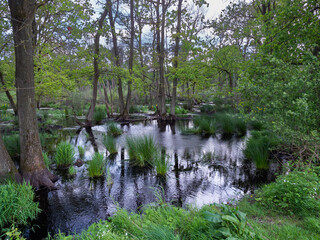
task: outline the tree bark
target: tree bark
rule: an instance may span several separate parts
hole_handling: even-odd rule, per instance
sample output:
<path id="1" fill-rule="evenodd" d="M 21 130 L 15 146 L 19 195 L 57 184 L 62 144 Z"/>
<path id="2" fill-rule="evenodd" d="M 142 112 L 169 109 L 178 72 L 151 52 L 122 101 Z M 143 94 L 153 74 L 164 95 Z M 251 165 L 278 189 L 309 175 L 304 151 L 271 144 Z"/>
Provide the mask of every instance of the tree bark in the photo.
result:
<path id="1" fill-rule="evenodd" d="M 105 9 L 103 13 L 102 13 L 98 23 L 98 27 L 97 32 L 95 36 L 94 43 L 95 50 L 94 51 L 94 57 L 93 61 L 94 71 L 93 90 L 93 94 L 89 111 L 87 115 L 86 124 L 87 126 L 91 126 L 92 124 L 95 106 L 96 106 L 97 92 L 97 88 L 100 75 L 99 65 L 100 49 L 100 39 L 103 23 L 107 15 L 108 11 L 107 2 L 105 8 Z"/>
<path id="2" fill-rule="evenodd" d="M 131 97 L 131 88 L 133 72 L 133 64 L 134 46 L 134 38 L 135 34 L 134 23 L 134 0 L 130 0 L 130 44 L 129 63 L 129 68 L 130 78 L 128 82 L 128 90 L 125 108 L 123 113 L 122 114 L 123 118 L 127 118 L 129 114 L 129 110 Z"/>
<path id="3" fill-rule="evenodd" d="M 171 108 L 170 115 L 173 117 L 175 117 L 175 111 L 177 92 L 177 85 L 178 79 L 176 75 L 178 67 L 179 46 L 180 42 L 181 24 L 181 16 L 182 0 L 179 0 L 178 4 L 178 8 L 177 13 L 178 14 L 177 19 L 177 27 L 175 39 L 175 46 L 174 53 L 173 66 L 175 70 L 175 75 L 173 81 L 172 95 L 171 102 Z"/>
<path id="4" fill-rule="evenodd" d="M 2 179 L 12 178 L 19 182 L 21 181 L 21 177 L 19 173 L 7 151 L 3 141 L 2 139 L 1 132 L 0 135 L 0 183 Z"/>
<path id="5" fill-rule="evenodd" d="M 115 28 L 115 24 L 114 19 L 112 13 L 112 4 L 111 0 L 107 0 L 107 4 L 109 19 L 111 29 L 113 44 L 114 48 L 114 52 L 116 67 L 120 68 L 119 50 L 118 49 L 117 38 Z M 117 74 L 118 86 L 119 103 L 120 109 L 120 114 L 123 113 L 125 105 L 124 104 L 123 93 L 122 86 L 122 82 L 121 78 L 119 74 Z"/>
<path id="6" fill-rule="evenodd" d="M 9 0 L 9 4 L 11 15 L 15 48 L 16 72 L 15 74 L 19 122 L 19 130 L 21 151 L 20 160 L 20 168 L 24 179 L 36 188 L 43 186 L 53 190 L 55 187 L 53 182 L 58 178 L 48 171 L 43 160 L 42 151 L 37 125 L 34 80 L 33 42 L 33 38 L 32 23 L 34 19 L 36 10 L 36 0 Z"/>
<path id="7" fill-rule="evenodd" d="M 5 83 L 2 72 L 0 70 L 0 81 L 3 86 L 8 99 L 12 108 L 14 112 L 15 116 L 18 116 L 18 113 L 16 105 L 8 89 L 6 88 Z"/>

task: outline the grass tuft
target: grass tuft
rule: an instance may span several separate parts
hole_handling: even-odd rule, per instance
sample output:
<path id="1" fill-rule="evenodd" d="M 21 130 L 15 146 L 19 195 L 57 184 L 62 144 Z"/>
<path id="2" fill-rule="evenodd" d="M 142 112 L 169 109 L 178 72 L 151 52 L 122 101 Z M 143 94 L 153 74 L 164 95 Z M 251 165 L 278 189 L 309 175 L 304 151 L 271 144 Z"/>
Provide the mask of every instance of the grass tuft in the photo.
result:
<path id="1" fill-rule="evenodd" d="M 157 173 L 157 175 L 161 176 L 165 176 L 169 170 L 170 168 L 170 163 L 168 158 L 164 155 L 165 156 L 158 156 L 160 155 L 156 156 L 155 157 L 153 161 L 153 166 L 155 169 Z"/>
<path id="2" fill-rule="evenodd" d="M 118 151 L 117 152 L 117 147 L 115 139 L 111 136 L 105 135 L 103 141 L 103 143 L 105 146 L 110 155 L 116 154 Z"/>
<path id="3" fill-rule="evenodd" d="M 94 110 L 93 118 L 96 124 L 97 122 L 97 124 L 101 123 L 101 122 L 106 116 L 106 110 L 104 106 L 96 106 Z"/>
<path id="4" fill-rule="evenodd" d="M 104 157 L 103 155 L 99 153 L 95 153 L 91 161 L 88 162 L 88 174 L 90 178 L 100 177 L 103 176 L 105 168 L 105 164 Z"/>
<path id="5" fill-rule="evenodd" d="M 4 136 L 3 135 L 3 139 L 4 145 L 5 145 L 8 152 L 11 158 L 15 158 L 20 156 L 20 138 L 18 134 L 12 134 L 14 135 Z"/>
<path id="6" fill-rule="evenodd" d="M 148 165 L 152 165 L 153 160 L 157 157 L 158 152 L 158 148 L 154 140 L 151 136 L 142 136 L 140 137 L 127 137 L 126 142 L 131 163 L 134 165 L 141 167 L 144 167 Z"/>
<path id="7" fill-rule="evenodd" d="M 107 132 L 109 136 L 110 135 L 114 137 L 120 136 L 123 132 L 115 123 L 110 123 L 108 126 Z"/>
<path id="8" fill-rule="evenodd" d="M 54 158 L 54 160 L 58 167 L 67 167 L 71 165 L 73 163 L 75 152 L 72 145 L 70 143 L 64 142 L 60 142 L 57 147 L 56 152 Z"/>
<path id="9" fill-rule="evenodd" d="M 78 146 L 79 157 L 82 159 L 84 158 L 85 152 L 84 148 L 82 146 Z"/>
<path id="10" fill-rule="evenodd" d="M 69 175 L 72 176 L 76 175 L 76 171 L 77 172 L 74 166 L 71 166 L 68 171 Z"/>

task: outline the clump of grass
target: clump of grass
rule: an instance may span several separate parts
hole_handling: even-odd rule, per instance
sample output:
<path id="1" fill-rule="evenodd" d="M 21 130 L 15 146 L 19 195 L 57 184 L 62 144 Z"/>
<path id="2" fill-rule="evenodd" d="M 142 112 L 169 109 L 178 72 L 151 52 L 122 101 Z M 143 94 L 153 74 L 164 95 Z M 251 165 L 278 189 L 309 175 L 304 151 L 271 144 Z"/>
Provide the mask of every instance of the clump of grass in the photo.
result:
<path id="1" fill-rule="evenodd" d="M 204 153 L 200 160 L 202 162 L 205 164 L 210 164 L 214 161 L 215 157 L 215 156 L 214 152 L 206 152 L 208 153 Z"/>
<path id="2" fill-rule="evenodd" d="M 243 119 L 239 118 L 234 118 L 234 123 L 237 134 L 240 137 L 245 136 L 247 132 L 247 127 L 246 123 Z"/>
<path id="3" fill-rule="evenodd" d="M 6 184 L 0 185 L 0 229 L 6 226 L 11 224 L 16 226 L 19 225 L 28 225 L 29 221 L 35 219 L 37 215 L 41 211 L 38 206 L 38 202 L 34 202 L 34 192 L 31 185 L 25 183 L 19 184 L 11 182 L 7 182 Z"/>
<path id="4" fill-rule="evenodd" d="M 107 131 L 108 135 L 110 135 L 114 137 L 120 136 L 123 132 L 115 123 L 110 123 L 108 126 Z"/>
<path id="5" fill-rule="evenodd" d="M 184 127 L 180 129 L 181 134 L 184 135 L 191 135 L 199 133 L 199 129 L 192 128 L 188 128 Z"/>
<path id="6" fill-rule="evenodd" d="M 198 132 L 205 135 L 214 135 L 216 132 L 216 120 L 213 118 L 206 116 L 200 116 L 202 117 L 195 118 L 194 121 L 194 125 L 197 130 L 198 128 Z"/>
<path id="7" fill-rule="evenodd" d="M 200 109 L 201 113 L 212 113 L 214 110 L 214 106 L 209 104 L 205 104 L 201 106 Z"/>
<path id="8" fill-rule="evenodd" d="M 113 182 L 113 179 L 111 175 L 110 170 L 111 169 L 107 168 L 107 184 L 109 187 L 112 186 Z"/>
<path id="9" fill-rule="evenodd" d="M 70 176 L 74 176 L 76 173 L 77 172 L 74 166 L 71 166 L 68 171 L 68 172 Z"/>
<path id="10" fill-rule="evenodd" d="M 143 136 L 139 137 L 128 137 L 126 140 L 127 147 L 130 160 L 133 164 L 134 165 L 141 167 L 148 166 L 146 165 L 151 165 L 154 159 L 158 153 L 158 148 L 154 140 L 151 136 Z"/>
<path id="11" fill-rule="evenodd" d="M 47 153 L 45 152 L 43 152 L 43 157 L 46 168 L 49 170 L 50 168 L 51 161 L 50 160 Z"/>
<path id="12" fill-rule="evenodd" d="M 220 114 L 216 116 L 219 126 L 219 128 L 222 133 L 223 134 L 231 136 L 234 132 L 235 133 L 236 128 L 235 127 L 235 122 L 232 116 L 231 116 L 227 114 Z"/>
<path id="13" fill-rule="evenodd" d="M 96 106 L 94 112 L 93 117 L 94 121 L 98 124 L 102 122 L 101 121 L 106 117 L 106 110 L 104 106 Z"/>
<path id="14" fill-rule="evenodd" d="M 56 152 L 54 158 L 54 160 L 58 167 L 67 167 L 71 165 L 73 163 L 75 152 L 72 145 L 70 143 L 64 142 L 60 142 L 57 147 Z"/>
<path id="15" fill-rule="evenodd" d="M 248 123 L 249 128 L 253 130 L 259 131 L 263 130 L 264 127 L 262 122 L 261 122 L 257 120 L 250 120 Z"/>
<path id="16" fill-rule="evenodd" d="M 3 135 L 3 139 L 4 145 L 5 145 L 8 152 L 11 158 L 15 158 L 20 156 L 20 138 L 18 134 L 12 134 L 14 135 L 4 136 Z"/>
<path id="17" fill-rule="evenodd" d="M 99 153 L 95 153 L 91 161 L 88 162 L 88 174 L 90 178 L 100 177 L 103 176 L 105 168 L 105 164 L 104 157 L 103 155 Z"/>
<path id="18" fill-rule="evenodd" d="M 85 152 L 84 148 L 82 146 L 78 146 L 79 157 L 82 159 L 84 158 Z"/>
<path id="19" fill-rule="evenodd" d="M 166 175 L 168 171 L 170 168 L 170 164 L 168 158 L 165 156 L 158 156 L 160 155 L 156 156 L 155 157 L 153 161 L 153 166 L 155 169 L 157 173 L 157 175 L 162 176 Z"/>
<path id="20" fill-rule="evenodd" d="M 106 135 L 105 137 L 104 135 L 103 143 L 110 154 L 111 155 L 116 154 L 118 152 L 117 149 L 116 143 L 115 139 L 111 136 Z"/>
<path id="21" fill-rule="evenodd" d="M 247 143 L 246 147 L 244 151 L 245 157 L 255 162 L 257 168 L 263 169 L 264 168 L 268 168 L 269 163 L 268 159 L 269 157 L 270 149 L 277 146 L 279 144 L 279 140 L 269 131 L 252 131 L 251 133 L 252 135 L 247 142 Z"/>

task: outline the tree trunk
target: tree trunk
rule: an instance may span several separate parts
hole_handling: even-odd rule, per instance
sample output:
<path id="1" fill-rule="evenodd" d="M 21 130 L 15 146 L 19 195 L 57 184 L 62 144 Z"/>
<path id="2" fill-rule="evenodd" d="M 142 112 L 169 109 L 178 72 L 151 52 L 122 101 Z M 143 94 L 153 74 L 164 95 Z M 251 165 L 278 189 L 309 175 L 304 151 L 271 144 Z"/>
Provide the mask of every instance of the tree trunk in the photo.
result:
<path id="1" fill-rule="evenodd" d="M 112 4 L 111 0 L 107 0 L 107 4 L 109 19 L 110 24 L 111 28 L 112 37 L 114 49 L 114 55 L 115 59 L 116 67 L 120 68 L 119 49 L 118 51 L 117 38 L 115 28 L 115 24 L 114 19 L 112 13 Z M 120 107 L 120 114 L 123 113 L 124 109 L 124 103 L 122 87 L 122 82 L 121 78 L 119 74 L 117 74 L 118 84 L 119 105 Z"/>
<path id="2" fill-rule="evenodd" d="M 86 122 L 87 120 L 86 126 L 91 126 L 92 124 L 95 106 L 96 106 L 97 92 L 97 87 L 100 75 L 99 67 L 100 47 L 100 37 L 103 24 L 104 21 L 107 15 L 108 11 L 107 2 L 105 8 L 105 9 L 103 13 L 102 13 L 98 23 L 98 27 L 97 32 L 95 36 L 94 45 L 95 48 L 94 53 L 93 66 L 94 64 L 94 72 L 93 89 L 93 93 L 90 107 L 89 112 L 88 111 Z"/>
<path id="3" fill-rule="evenodd" d="M 130 77 L 128 83 L 128 90 L 126 102 L 126 104 L 123 114 L 122 112 L 123 118 L 127 118 L 129 114 L 130 103 L 131 97 L 131 88 L 133 72 L 133 64 L 134 46 L 134 38 L 135 34 L 134 23 L 134 0 L 130 0 L 130 32 L 130 44 L 129 63 L 129 69 Z"/>
<path id="4" fill-rule="evenodd" d="M 22 177 L 33 186 L 37 188 L 43 186 L 53 190 L 55 187 L 53 182 L 58 178 L 48 171 L 43 160 L 42 154 L 42 150 L 37 126 L 35 94 L 34 83 L 34 72 L 33 49 L 33 38 L 32 23 L 34 19 L 36 10 L 36 0 L 9 0 L 9 5 L 10 7 L 15 49 L 16 71 L 15 75 L 16 79 L 16 86 L 18 110 L 19 122 L 19 128 L 21 152 L 20 159 L 20 168 L 22 173 Z"/>
<path id="5" fill-rule="evenodd" d="M 110 112 L 110 107 L 109 109 L 110 105 L 108 95 L 108 94 L 104 81 L 102 84 L 103 87 L 105 100 L 106 110 L 108 118 L 109 118 L 111 117 Z"/>
<path id="6" fill-rule="evenodd" d="M 8 99 L 12 108 L 14 112 L 15 116 L 18 116 L 18 113 L 16 105 L 8 89 L 6 88 L 5 83 L 2 72 L 0 70 L 0 79 L 1 83 L 3 86 Z"/>
<path id="7" fill-rule="evenodd" d="M 21 177 L 17 170 L 17 169 L 14 164 L 6 149 L 6 148 L 2 139 L 1 132 L 0 134 L 0 183 L 1 181 L 1 180 L 10 178 L 14 179 L 19 182 L 21 181 Z"/>
<path id="8" fill-rule="evenodd" d="M 173 65 L 175 73 L 175 75 L 173 81 L 172 95 L 171 102 L 171 109 L 170 114 L 173 118 L 175 115 L 175 111 L 177 92 L 177 83 L 178 79 L 176 75 L 178 67 L 179 46 L 180 41 L 181 23 L 181 16 L 182 0 L 179 0 L 178 4 L 178 8 L 177 12 L 178 16 L 177 21 L 177 27 L 175 39 L 175 45 L 174 54 Z"/>

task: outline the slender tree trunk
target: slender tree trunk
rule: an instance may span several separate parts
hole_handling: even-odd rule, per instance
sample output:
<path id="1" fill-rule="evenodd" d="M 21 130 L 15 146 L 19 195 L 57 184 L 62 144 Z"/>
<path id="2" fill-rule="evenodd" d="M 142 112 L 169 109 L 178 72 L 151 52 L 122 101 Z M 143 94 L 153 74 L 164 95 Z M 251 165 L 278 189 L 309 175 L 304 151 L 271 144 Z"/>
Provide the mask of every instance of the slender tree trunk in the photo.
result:
<path id="1" fill-rule="evenodd" d="M 128 82 L 128 91 L 127 95 L 126 104 L 123 114 L 123 118 L 127 118 L 129 114 L 130 103 L 131 97 L 131 88 L 133 72 L 133 64 L 134 46 L 134 38 L 135 34 L 134 23 L 134 0 L 130 0 L 130 26 L 131 24 L 130 31 L 130 44 L 129 63 L 129 68 L 130 78 Z"/>
<path id="2" fill-rule="evenodd" d="M 108 93 L 104 82 L 103 81 L 102 85 L 104 92 L 105 102 L 107 114 L 108 118 L 109 118 L 111 117 L 110 112 L 110 105 L 108 95 Z"/>
<path id="3" fill-rule="evenodd" d="M 21 177 L 19 173 L 7 151 L 3 141 L 2 139 L 1 132 L 0 135 L 0 183 L 2 179 L 12 178 L 19 182 L 21 181 Z"/>
<path id="4" fill-rule="evenodd" d="M 113 43 L 114 49 L 114 55 L 115 59 L 116 67 L 120 68 L 119 49 L 118 51 L 117 38 L 115 28 L 115 24 L 114 19 L 112 13 L 112 4 L 111 0 L 107 0 L 108 11 L 109 19 L 111 30 Z M 120 114 L 123 113 L 125 107 L 124 102 L 122 86 L 122 81 L 120 76 L 119 73 L 117 77 L 118 83 L 118 92 L 119 98 Z"/>
<path id="5" fill-rule="evenodd" d="M 178 67 L 179 47 L 180 42 L 181 24 L 181 16 L 182 0 L 179 0 L 178 4 L 178 8 L 177 13 L 178 14 L 177 19 L 177 27 L 175 39 L 175 45 L 174 54 L 173 65 L 175 72 L 176 75 L 177 72 Z M 170 114 L 173 118 L 175 115 L 175 110 L 177 94 L 177 84 L 178 80 L 177 76 L 175 75 L 173 81 L 172 95 L 171 102 L 171 109 Z"/>
<path id="6" fill-rule="evenodd" d="M 9 4 L 11 13 L 15 50 L 16 70 L 15 76 L 16 78 L 16 87 L 18 108 L 20 143 L 21 148 L 20 163 L 20 168 L 22 173 L 22 177 L 33 186 L 37 188 L 43 186 L 53 189 L 55 188 L 53 182 L 58 179 L 47 170 L 42 155 L 42 150 L 38 131 L 36 113 L 35 91 L 34 86 L 34 72 L 33 49 L 33 39 L 32 22 L 33 22 L 36 10 L 36 0 L 9 0 Z"/>
<path id="7" fill-rule="evenodd" d="M 4 89 L 8 99 L 12 108 L 14 112 L 15 116 L 18 116 L 18 111 L 15 103 L 8 89 L 6 88 L 5 83 L 2 72 L 0 70 L 0 81 L 3 86 Z"/>
<path id="8" fill-rule="evenodd" d="M 103 23 L 107 15 L 108 11 L 107 2 L 105 8 L 105 9 L 103 13 L 102 13 L 98 23 L 98 29 L 96 35 L 95 34 L 94 46 L 94 48 L 95 46 L 93 63 L 94 69 L 93 91 L 93 93 L 90 108 L 88 113 L 86 121 L 87 121 L 86 125 L 91 126 L 92 124 L 95 106 L 96 106 L 97 94 L 97 88 L 100 75 L 99 65 L 100 49 L 100 39 Z"/>

